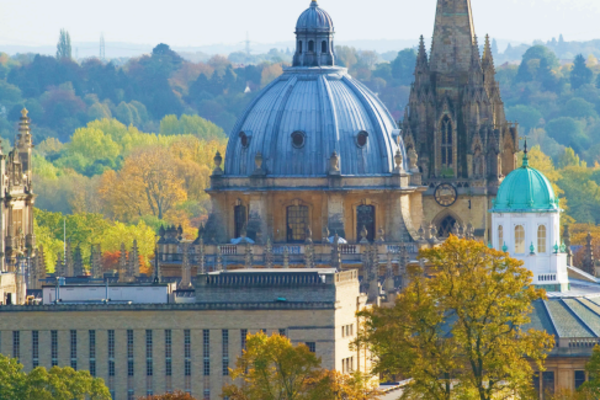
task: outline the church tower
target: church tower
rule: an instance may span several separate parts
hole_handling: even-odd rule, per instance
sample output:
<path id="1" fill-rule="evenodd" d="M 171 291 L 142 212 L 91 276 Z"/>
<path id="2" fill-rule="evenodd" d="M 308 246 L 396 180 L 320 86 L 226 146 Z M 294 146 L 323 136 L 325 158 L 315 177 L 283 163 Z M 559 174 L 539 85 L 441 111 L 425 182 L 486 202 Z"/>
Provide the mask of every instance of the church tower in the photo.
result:
<path id="1" fill-rule="evenodd" d="M 489 37 L 486 37 L 482 56 L 474 27 L 470 0 L 438 0 L 431 52 L 428 58 L 423 37 L 421 37 L 415 72 L 415 81 L 412 88 L 403 124 L 403 135 L 407 149 L 414 148 L 420 156 L 419 167 L 423 175 L 423 182 L 428 188 L 423 197 L 425 221 L 431 221 L 437 228 L 438 235 L 442 237 L 469 224 L 475 229 L 475 237 L 485 238 L 489 235 L 490 219 L 487 212 L 503 178 L 515 169 L 518 140 L 517 125 L 506 121 L 498 83 L 495 79 L 495 68 Z"/>

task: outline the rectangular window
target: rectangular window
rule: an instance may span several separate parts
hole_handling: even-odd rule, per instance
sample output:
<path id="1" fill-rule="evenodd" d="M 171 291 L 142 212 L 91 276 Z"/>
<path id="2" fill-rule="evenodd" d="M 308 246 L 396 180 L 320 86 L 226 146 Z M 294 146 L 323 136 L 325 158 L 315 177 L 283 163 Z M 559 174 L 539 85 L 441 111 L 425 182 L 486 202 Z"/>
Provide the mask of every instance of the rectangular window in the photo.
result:
<path id="1" fill-rule="evenodd" d="M 96 375 L 96 331 L 94 330 L 90 330 L 89 333 L 89 368 L 91 376 L 95 377 Z"/>
<path id="2" fill-rule="evenodd" d="M 210 389 L 204 389 L 204 395 L 203 400 L 210 400 Z"/>
<path id="3" fill-rule="evenodd" d="M 77 370 L 77 331 L 75 330 L 71 330 L 70 333 L 70 359 L 71 367 L 75 370 Z"/>
<path id="4" fill-rule="evenodd" d="M 344 325 L 341 329 L 342 334 L 342 338 L 344 338 L 346 335 L 346 328 Z"/>
<path id="5" fill-rule="evenodd" d="M 351 324 L 350 327 L 350 336 L 353 336 L 354 335 L 353 328 L 353 324 Z"/>
<path id="6" fill-rule="evenodd" d="M 32 362 L 33 368 L 35 368 L 39 366 L 39 331 L 32 331 Z"/>
<path id="7" fill-rule="evenodd" d="M 286 329 L 279 329 L 279 335 L 283 337 L 287 336 L 286 335 Z"/>
<path id="8" fill-rule="evenodd" d="M 223 363 L 222 374 L 224 376 L 229 376 L 229 331 L 227 330 L 222 330 L 222 365 Z"/>
<path id="9" fill-rule="evenodd" d="M 306 346 L 308 347 L 310 352 L 315 353 L 316 351 L 316 343 L 314 342 L 305 342 Z"/>
<path id="10" fill-rule="evenodd" d="M 113 330 L 108 330 L 108 372 L 109 377 L 114 377 L 115 375 L 115 331 Z"/>
<path id="11" fill-rule="evenodd" d="M 133 375 L 134 377 L 134 334 L 133 330 L 127 330 L 127 346 L 128 368 L 128 376 L 132 377 Z"/>
<path id="12" fill-rule="evenodd" d="M 208 330 L 203 330 L 203 375 L 206 376 L 210 376 L 210 331 Z"/>
<path id="13" fill-rule="evenodd" d="M 248 333 L 248 330 L 246 329 L 242 329 L 241 332 L 241 346 L 242 350 L 246 350 L 246 345 Z"/>
<path id="14" fill-rule="evenodd" d="M 555 391 L 555 379 L 553 371 L 544 371 L 542 374 L 542 390 L 543 400 L 547 400 L 551 398 Z"/>
<path id="15" fill-rule="evenodd" d="M 53 366 L 57 366 L 58 364 L 58 331 L 54 330 L 52 331 L 51 332 L 51 365 Z"/>
<path id="16" fill-rule="evenodd" d="M 146 359 L 147 363 L 146 375 L 149 376 L 153 376 L 153 339 L 152 330 L 146 330 Z"/>
<path id="17" fill-rule="evenodd" d="M 166 376 L 172 376 L 172 331 L 170 330 L 165 330 L 165 367 L 166 365 L 165 372 Z"/>
<path id="18" fill-rule="evenodd" d="M 575 389 L 579 389 L 580 386 L 584 383 L 585 383 L 586 379 L 585 371 L 583 370 L 577 370 L 574 375 L 575 381 Z"/>
<path id="19" fill-rule="evenodd" d="M 191 331 L 189 330 L 184 330 L 184 356 L 187 360 L 187 358 L 191 358 Z"/>
<path id="20" fill-rule="evenodd" d="M 18 359 L 20 358 L 20 331 L 13 331 L 13 358 Z"/>
<path id="21" fill-rule="evenodd" d="M 135 400 L 135 394 L 133 389 L 129 389 L 128 391 L 127 400 Z"/>

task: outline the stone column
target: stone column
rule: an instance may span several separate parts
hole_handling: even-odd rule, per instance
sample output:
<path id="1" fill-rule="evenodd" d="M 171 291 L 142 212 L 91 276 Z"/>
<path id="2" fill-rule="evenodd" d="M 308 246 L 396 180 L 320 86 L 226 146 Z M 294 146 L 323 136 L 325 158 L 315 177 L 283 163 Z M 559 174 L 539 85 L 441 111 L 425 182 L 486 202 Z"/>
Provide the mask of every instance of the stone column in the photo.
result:
<path id="1" fill-rule="evenodd" d="M 331 235 L 338 235 L 343 238 L 346 238 L 345 225 L 345 219 L 344 198 L 342 193 L 330 193 L 328 197 L 328 207 L 327 211 L 328 221 L 328 229 Z"/>

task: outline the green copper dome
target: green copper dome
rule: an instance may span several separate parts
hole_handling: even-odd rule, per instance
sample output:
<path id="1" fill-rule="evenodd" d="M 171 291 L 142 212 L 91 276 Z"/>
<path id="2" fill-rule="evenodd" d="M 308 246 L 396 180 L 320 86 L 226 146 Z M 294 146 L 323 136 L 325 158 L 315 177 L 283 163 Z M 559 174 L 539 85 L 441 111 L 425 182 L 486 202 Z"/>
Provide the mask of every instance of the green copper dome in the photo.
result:
<path id="1" fill-rule="evenodd" d="M 555 212 L 559 211 L 558 199 L 555 195 L 551 185 L 547 178 L 539 171 L 529 166 L 527 152 L 525 152 L 522 167 L 515 170 L 508 175 L 501 184 L 491 212 Z"/>

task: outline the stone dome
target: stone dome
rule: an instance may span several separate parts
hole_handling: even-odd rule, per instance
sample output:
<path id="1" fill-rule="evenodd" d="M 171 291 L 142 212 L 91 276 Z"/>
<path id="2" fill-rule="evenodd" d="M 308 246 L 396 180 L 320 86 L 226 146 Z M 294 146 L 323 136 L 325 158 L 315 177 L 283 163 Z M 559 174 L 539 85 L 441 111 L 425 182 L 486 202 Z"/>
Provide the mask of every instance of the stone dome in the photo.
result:
<path id="1" fill-rule="evenodd" d="M 491 211 L 497 213 L 542 212 L 559 212 L 559 206 L 558 200 L 548 179 L 539 171 L 529 166 L 527 153 L 525 153 L 522 167 L 513 171 L 505 178 L 500 187 L 492 210 Z"/>
<path id="2" fill-rule="evenodd" d="M 319 7 L 317 1 L 313 0 L 309 8 L 301 14 L 297 22 L 296 28 L 296 32 L 299 33 L 306 31 L 312 31 L 316 30 L 330 32 L 334 32 L 334 27 L 332 19 L 327 12 Z"/>
<path id="3" fill-rule="evenodd" d="M 330 168 L 330 158 L 334 152 L 338 155 L 341 175 L 379 176 L 392 174 L 395 166 L 394 157 L 399 148 L 403 157 L 403 167 L 407 170 L 407 157 L 396 123 L 382 102 L 367 88 L 348 74 L 346 68 L 332 67 L 293 67 L 285 70 L 283 74 L 259 93 L 239 119 L 230 135 L 225 162 L 225 176 L 249 176 L 257 171 L 257 158 L 262 161 L 261 170 L 269 176 L 319 177 L 326 176 Z"/>

